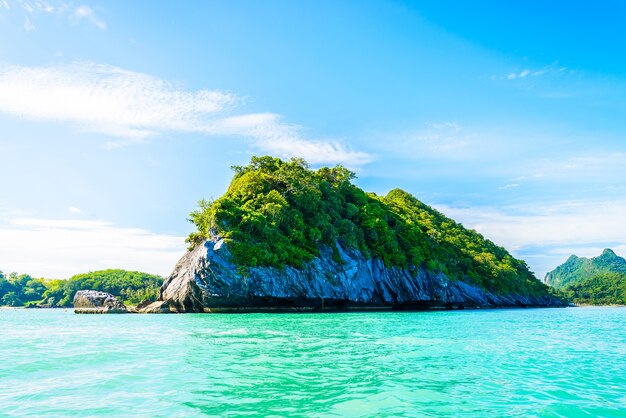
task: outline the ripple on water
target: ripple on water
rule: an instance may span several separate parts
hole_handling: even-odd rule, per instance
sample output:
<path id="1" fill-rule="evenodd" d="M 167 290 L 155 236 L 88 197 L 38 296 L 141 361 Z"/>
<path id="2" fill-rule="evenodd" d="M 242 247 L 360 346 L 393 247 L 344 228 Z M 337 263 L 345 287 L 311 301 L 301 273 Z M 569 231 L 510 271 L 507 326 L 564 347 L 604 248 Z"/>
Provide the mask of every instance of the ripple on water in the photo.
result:
<path id="1" fill-rule="evenodd" d="M 0 310 L 3 335 L 0 344 L 0 415 L 33 416 L 104 416 L 132 414 L 146 416 L 238 416 L 249 415 L 330 416 L 520 416 L 626 416 L 626 336 L 623 330 L 626 310 L 611 308 L 394 313 L 203 315 L 158 315 L 82 316 L 58 310 Z"/>

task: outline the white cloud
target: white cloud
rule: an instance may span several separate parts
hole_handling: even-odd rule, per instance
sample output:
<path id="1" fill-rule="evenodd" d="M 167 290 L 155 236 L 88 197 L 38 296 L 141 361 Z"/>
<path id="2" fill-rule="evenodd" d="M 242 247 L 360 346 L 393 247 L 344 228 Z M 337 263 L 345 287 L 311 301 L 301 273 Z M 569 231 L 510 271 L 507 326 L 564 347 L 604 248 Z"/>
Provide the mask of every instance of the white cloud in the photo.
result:
<path id="1" fill-rule="evenodd" d="M 31 22 L 28 16 L 25 17 L 24 25 L 24 29 L 28 32 L 35 30 L 36 28 Z"/>
<path id="2" fill-rule="evenodd" d="M 14 10 L 21 10 L 29 14 L 43 13 L 52 14 L 61 14 L 66 11 L 69 6 L 68 2 L 61 0 L 0 0 L 0 9 L 4 9 L 9 11 Z"/>
<path id="3" fill-rule="evenodd" d="M 470 143 L 470 139 L 466 133 L 460 133 L 464 130 L 457 122 L 445 122 L 443 123 L 436 123 L 430 124 L 428 128 L 415 135 L 415 139 L 424 146 L 426 150 L 436 153 L 446 153 L 464 148 Z"/>
<path id="4" fill-rule="evenodd" d="M 18 217 L 0 220 L 0 269 L 7 271 L 16 271 L 36 276 L 66 278 L 74 274 L 98 269 L 119 268 L 143 271 L 154 274 L 167 275 L 171 272 L 176 262 L 183 254 L 186 248 L 183 237 L 152 233 L 143 229 L 119 227 L 105 221 L 71 220 L 56 220 Z"/>
<path id="5" fill-rule="evenodd" d="M 568 71 L 568 68 L 564 67 L 559 67 L 557 62 L 543 67 L 539 69 L 534 69 L 527 68 L 510 72 L 503 75 L 493 75 L 491 78 L 494 80 L 509 80 L 524 79 L 528 77 L 536 77 L 548 74 L 557 75 L 562 74 Z M 575 71 L 570 71 L 568 72 L 572 73 Z"/>
<path id="6" fill-rule="evenodd" d="M 309 163 L 316 164 L 321 164 L 330 161 L 337 162 L 341 162 L 351 167 L 357 167 L 370 162 L 374 159 L 367 153 L 350 150 L 338 142 L 318 141 L 311 141 L 283 136 L 280 131 L 271 133 L 264 137 L 259 143 L 264 150 L 274 155 L 285 158 L 295 155 L 306 156 L 305 158 Z"/>
<path id="7" fill-rule="evenodd" d="M 26 32 L 35 31 L 36 27 L 30 19 L 36 15 L 53 15 L 67 17 L 66 13 L 71 3 L 61 0 L 0 0 L 0 12 L 6 11 L 5 15 L 14 16 L 17 20 L 24 18 L 23 28 Z M 91 12 L 91 16 L 76 16 L 72 14 L 68 17 L 75 21 L 82 18 L 87 18 L 90 22 L 103 29 L 106 27 L 105 23 L 99 19 Z M 78 14 L 86 13 L 85 9 Z M 77 10 L 82 8 L 87 6 L 80 6 Z"/>
<path id="8" fill-rule="evenodd" d="M 622 179 L 626 172 L 626 154 L 606 152 L 596 153 L 588 152 L 584 155 L 563 155 L 553 158 L 537 158 L 524 162 L 515 168 L 519 175 L 511 180 L 516 181 L 528 181 L 557 182 L 562 184 L 573 183 L 579 190 L 584 185 L 591 185 L 596 189 L 609 187 L 623 184 Z"/>
<path id="9" fill-rule="evenodd" d="M 620 248 L 626 247 L 626 223 L 617 221 L 626 218 L 626 199 L 612 201 L 566 201 L 543 206 L 539 205 L 518 206 L 499 209 L 488 207 L 471 207 L 459 208 L 437 204 L 436 208 L 448 216 L 481 233 L 490 239 L 517 254 L 524 254 L 532 269 L 542 278 L 545 273 L 564 261 L 572 253 L 584 256 L 598 255 L 602 248 L 613 246 Z"/>
<path id="10" fill-rule="evenodd" d="M 232 93 L 208 90 L 187 91 L 176 85 L 146 74 L 125 70 L 118 67 L 84 62 L 61 66 L 37 67 L 9 66 L 0 67 L 0 112 L 31 120 L 65 122 L 83 130 L 104 134 L 123 139 L 107 143 L 109 147 L 120 146 L 130 142 L 140 142 L 148 138 L 168 132 L 191 132 L 214 136 L 235 135 L 255 138 L 255 145 L 262 150 L 281 156 L 300 156 L 314 163 L 341 163 L 355 167 L 371 161 L 371 156 L 365 153 L 353 151 L 338 141 L 310 140 L 302 136 L 300 127 L 283 122 L 280 115 L 269 113 L 236 114 L 237 107 L 244 101 Z"/>
<path id="11" fill-rule="evenodd" d="M 213 126 L 206 127 L 205 133 L 228 133 L 256 138 L 256 144 L 266 152 L 281 157 L 302 156 L 309 162 L 313 164 L 329 162 L 339 162 L 354 167 L 372 162 L 372 158 L 368 153 L 353 151 L 337 141 L 307 140 L 302 138 L 299 133 L 300 127 L 282 123 L 278 114 L 263 113 L 265 114 L 251 114 L 226 118 L 218 122 Z"/>
<path id="12" fill-rule="evenodd" d="M 441 207 L 442 211 L 461 221 L 471 223 L 472 227 L 503 243 L 512 248 L 519 248 L 531 245 L 549 245 L 566 243 L 573 244 L 586 244 L 596 242 L 617 242 L 626 241 L 626 223 L 616 224 L 615 219 L 626 219 L 626 201 L 593 202 L 581 201 L 559 202 L 548 206 L 535 206 L 513 207 L 502 210 L 481 207 L 465 208 Z"/>
<path id="13" fill-rule="evenodd" d="M 498 151 L 498 143 L 485 135 L 480 134 L 474 129 L 465 127 L 456 122 L 437 122 L 427 124 L 421 129 L 409 132 L 395 133 L 383 139 L 378 139 L 372 144 L 373 148 L 400 158 L 413 158 L 426 159 L 430 163 L 440 160 L 469 161 L 477 158 L 481 159 L 487 157 L 490 153 Z"/>
<path id="14" fill-rule="evenodd" d="M 68 211 L 75 214 L 81 214 L 83 213 L 81 209 L 79 208 L 74 206 L 70 206 L 69 208 L 68 206 Z"/>
<path id="15" fill-rule="evenodd" d="M 164 131 L 177 130 L 191 131 L 199 130 L 208 117 L 223 109 L 235 100 L 234 96 L 226 93 L 211 91 L 188 92 L 177 90 L 173 85 L 144 74 L 127 71 L 116 67 L 89 63 L 77 63 L 70 66 L 32 68 L 16 66 L 8 66 L 0 69 L 0 111 L 24 118 L 45 121 L 63 121 L 72 122 L 90 131 L 125 137 L 142 138 Z"/>
<path id="16" fill-rule="evenodd" d="M 438 130 L 449 130 L 453 132 L 460 132 L 462 129 L 460 125 L 456 122 L 442 122 L 440 123 L 434 123 L 430 124 L 431 127 Z"/>
<path id="17" fill-rule="evenodd" d="M 101 30 L 106 30 L 107 27 L 105 22 L 96 16 L 95 12 L 90 7 L 85 5 L 81 5 L 74 10 L 72 17 L 75 21 L 85 20 L 97 27 Z"/>
<path id="18" fill-rule="evenodd" d="M 512 183 L 502 186 L 498 187 L 498 189 L 503 190 L 519 187 L 519 183 Z"/>

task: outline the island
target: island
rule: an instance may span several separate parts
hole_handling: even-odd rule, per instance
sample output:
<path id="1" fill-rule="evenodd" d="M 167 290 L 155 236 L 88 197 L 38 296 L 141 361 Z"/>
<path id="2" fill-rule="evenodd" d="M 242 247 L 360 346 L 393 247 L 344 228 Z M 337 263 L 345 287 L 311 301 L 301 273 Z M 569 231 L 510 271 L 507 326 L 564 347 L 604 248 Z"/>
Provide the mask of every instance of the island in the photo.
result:
<path id="1" fill-rule="evenodd" d="M 226 193 L 217 200 L 201 200 L 189 217 L 197 229 L 188 237 L 189 247 L 162 286 L 158 300 L 144 308 L 141 312 L 259 312 L 395 309 L 439 309 L 493 307 L 559 307 L 567 304 L 534 276 L 524 261 L 516 259 L 503 248 L 451 219 L 404 191 L 395 188 L 384 197 L 364 191 L 353 183 L 355 174 L 342 166 L 313 169 L 302 159 L 283 160 L 267 156 L 252 158 L 248 166 L 233 166 L 234 176 Z"/>

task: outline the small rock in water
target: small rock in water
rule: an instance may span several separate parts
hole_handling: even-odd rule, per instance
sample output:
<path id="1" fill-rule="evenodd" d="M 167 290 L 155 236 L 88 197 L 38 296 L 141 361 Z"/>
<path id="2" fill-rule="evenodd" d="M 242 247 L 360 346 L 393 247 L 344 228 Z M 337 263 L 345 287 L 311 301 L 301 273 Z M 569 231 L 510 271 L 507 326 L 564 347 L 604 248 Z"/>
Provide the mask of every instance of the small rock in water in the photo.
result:
<path id="1" fill-rule="evenodd" d="M 137 304 L 136 307 L 137 310 L 140 310 L 148 306 L 154 302 L 149 299 L 144 299 L 144 300 Z"/>
<path id="2" fill-rule="evenodd" d="M 109 293 L 91 290 L 81 290 L 76 293 L 73 301 L 74 305 L 74 312 L 83 314 L 88 313 L 127 313 L 129 312 L 126 306 L 114 296 Z"/>

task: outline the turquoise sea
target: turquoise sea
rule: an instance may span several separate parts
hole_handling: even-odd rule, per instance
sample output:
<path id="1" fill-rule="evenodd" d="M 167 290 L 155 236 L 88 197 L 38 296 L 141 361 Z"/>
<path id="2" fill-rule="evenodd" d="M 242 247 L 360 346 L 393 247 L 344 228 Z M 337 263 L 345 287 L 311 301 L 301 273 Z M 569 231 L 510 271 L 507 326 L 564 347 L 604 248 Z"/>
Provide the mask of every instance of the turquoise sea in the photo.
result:
<path id="1" fill-rule="evenodd" d="M 200 416 L 308 416 L 531 417 L 626 417 L 626 308 L 569 308 L 553 309 L 308 314 L 172 315 L 74 315 L 71 310 L 0 310 L 0 416 L 148 416 L 153 417 Z"/>

